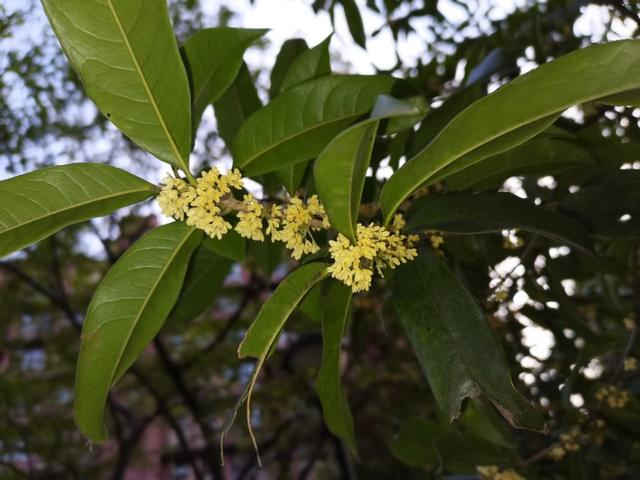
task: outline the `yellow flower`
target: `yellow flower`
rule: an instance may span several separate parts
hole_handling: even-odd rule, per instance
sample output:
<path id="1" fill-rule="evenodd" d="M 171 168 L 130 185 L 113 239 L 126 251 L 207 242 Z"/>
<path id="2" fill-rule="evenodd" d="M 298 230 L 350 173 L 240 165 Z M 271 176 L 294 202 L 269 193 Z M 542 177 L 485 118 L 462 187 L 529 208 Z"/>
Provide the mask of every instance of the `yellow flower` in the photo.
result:
<path id="1" fill-rule="evenodd" d="M 507 232 L 504 236 L 503 243 L 503 248 L 510 250 L 516 250 L 524 245 L 524 240 L 517 235 L 517 230 L 512 230 Z"/>
<path id="2" fill-rule="evenodd" d="M 444 243 L 444 237 L 440 234 L 435 232 L 430 234 L 429 239 L 433 249 L 438 250 L 439 250 L 440 246 Z"/>
<path id="3" fill-rule="evenodd" d="M 552 459 L 556 461 L 560 461 L 561 460 L 565 457 L 566 453 L 565 449 L 558 445 L 556 446 L 555 446 L 549 451 L 548 456 Z"/>
<path id="4" fill-rule="evenodd" d="M 508 469 L 500 470 L 497 466 L 493 465 L 487 466 L 480 466 L 476 467 L 478 472 L 484 480 L 525 480 L 525 478 L 521 476 L 515 471 L 512 469 Z"/>
<path id="5" fill-rule="evenodd" d="M 622 408 L 631 400 L 631 396 L 628 391 L 622 390 L 612 385 L 604 386 L 599 389 L 595 395 L 595 398 L 599 401 L 604 402 L 611 408 Z"/>
<path id="6" fill-rule="evenodd" d="M 178 220 L 183 220 L 187 211 L 188 211 L 190 202 L 195 198 L 196 194 L 195 189 L 182 179 L 167 176 L 163 181 L 161 191 L 157 198 L 160 207 L 163 214 L 174 218 Z"/>
<path id="7" fill-rule="evenodd" d="M 236 231 L 243 237 L 258 241 L 264 241 L 264 235 L 261 228 L 263 227 L 262 216 L 263 206 L 251 195 L 247 193 L 244 197 L 245 211 L 241 211 L 237 214 L 239 221 L 235 227 Z"/>
<path id="8" fill-rule="evenodd" d="M 392 223 L 393 227 L 397 230 L 401 230 L 405 227 L 406 223 L 406 221 L 403 216 L 402 214 L 398 213 L 394 215 Z"/>
<path id="9" fill-rule="evenodd" d="M 329 249 L 334 262 L 328 269 L 333 277 L 352 287 L 353 292 L 365 291 L 369 290 L 372 280 L 374 266 L 381 276 L 384 268 L 393 268 L 417 256 L 417 250 L 407 245 L 407 237 L 396 232 L 390 232 L 382 226 L 374 225 L 365 226 L 358 223 L 356 234 L 356 243 L 352 244 L 349 239 L 340 233 L 337 239 L 329 242 Z"/>
<path id="10" fill-rule="evenodd" d="M 283 241 L 287 249 L 292 250 L 291 256 L 298 261 L 303 255 L 315 253 L 320 249 L 310 231 L 317 231 L 323 228 L 330 228 L 330 224 L 324 208 L 316 195 L 312 195 L 306 202 L 296 197 L 292 198 L 287 206 L 283 208 L 272 206 L 267 222 L 267 233 L 271 235 L 272 241 Z"/>
<path id="11" fill-rule="evenodd" d="M 629 330 L 634 330 L 636 327 L 636 323 L 634 319 L 630 316 L 627 317 L 623 319 L 624 326 Z"/>
<path id="12" fill-rule="evenodd" d="M 624 371 L 633 371 L 637 370 L 638 366 L 637 363 L 637 359 L 633 357 L 628 357 L 624 359 Z"/>

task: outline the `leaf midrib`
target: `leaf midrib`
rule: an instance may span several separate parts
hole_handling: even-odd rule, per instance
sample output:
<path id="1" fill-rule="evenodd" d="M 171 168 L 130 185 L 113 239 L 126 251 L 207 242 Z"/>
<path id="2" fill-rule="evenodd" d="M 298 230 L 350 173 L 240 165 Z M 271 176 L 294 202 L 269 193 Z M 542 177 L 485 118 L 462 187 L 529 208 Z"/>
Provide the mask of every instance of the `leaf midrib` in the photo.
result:
<path id="1" fill-rule="evenodd" d="M 510 129 L 504 130 L 488 138 L 483 142 L 474 145 L 460 153 L 456 153 L 453 157 L 449 156 L 450 160 L 441 165 L 435 170 L 425 176 L 420 176 L 421 180 L 419 185 L 423 184 L 440 171 L 464 156 L 472 152 L 476 149 L 488 144 L 493 141 L 518 129 L 563 111 L 565 107 L 551 111 L 547 111 L 525 122 L 521 122 L 516 124 L 512 124 Z M 472 103 L 440 131 L 436 137 L 419 152 L 407 161 L 406 165 L 410 165 L 412 161 L 425 155 L 432 145 L 436 143 L 455 119 L 464 114 L 466 110 L 471 108 L 476 103 Z M 401 200 L 393 202 L 385 220 L 385 224 L 390 220 L 391 216 L 406 197 L 405 192 L 408 190 L 406 186 L 400 185 L 403 197 Z M 596 99 L 601 98 L 619 93 L 630 91 L 629 89 L 621 90 L 616 89 L 597 96 Z M 593 97 L 585 97 L 574 101 L 572 105 L 581 104 L 593 99 Z M 417 187 L 409 189 L 412 191 Z M 489 96 L 484 98 L 491 98 Z M 385 186 L 389 185 L 388 182 Z"/>
<path id="2" fill-rule="evenodd" d="M 148 187 L 124 191 L 123 191 L 96 198 L 93 198 L 83 202 L 73 204 L 69 206 L 58 210 L 50 211 L 42 215 L 23 223 L 19 223 L 5 230 L 0 231 L 0 235 L 3 235 L 13 230 L 25 227 L 49 217 L 63 213 L 91 204 L 91 203 L 104 201 L 115 197 L 124 196 L 134 193 L 143 193 L 148 190 L 149 196 L 154 192 Z"/>
<path id="3" fill-rule="evenodd" d="M 109 386 L 113 385 L 115 375 L 119 368 L 125 351 L 129 343 L 138 323 L 150 300 L 153 296 L 159 284 L 163 279 L 167 271 L 172 264 L 184 245 L 196 231 L 195 227 L 191 227 L 185 236 L 177 245 L 160 272 L 139 309 L 134 321 L 119 353 L 117 362 L 114 367 L 109 382 Z M 99 329 L 97 327 L 95 331 Z"/>
<path id="4" fill-rule="evenodd" d="M 113 0 L 105 0 L 108 5 L 118 29 L 122 37 L 125 46 L 131 58 L 133 64 L 147 94 L 150 103 L 157 117 L 161 127 L 169 143 L 178 162 L 183 170 L 188 171 L 186 160 L 181 155 L 173 137 L 170 133 L 149 86 L 149 85 L 130 43 L 128 37 L 113 5 Z"/>

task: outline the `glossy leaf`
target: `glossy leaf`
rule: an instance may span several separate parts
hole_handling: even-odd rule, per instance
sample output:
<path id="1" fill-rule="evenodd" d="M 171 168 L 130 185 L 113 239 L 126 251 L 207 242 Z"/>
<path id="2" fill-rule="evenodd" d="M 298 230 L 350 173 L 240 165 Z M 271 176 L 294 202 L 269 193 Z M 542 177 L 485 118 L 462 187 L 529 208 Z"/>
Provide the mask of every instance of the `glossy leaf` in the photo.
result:
<path id="1" fill-rule="evenodd" d="M 240 358 L 250 357 L 258 359 L 263 362 L 275 340 L 278 336 L 289 316 L 307 293 L 313 286 L 328 275 L 326 263 L 310 263 L 301 266 L 288 275 L 279 285 L 272 296 L 264 304 L 246 334 L 239 347 L 238 352 Z"/>
<path id="2" fill-rule="evenodd" d="M 564 110 L 573 105 L 636 89 L 640 86 L 640 41 L 630 40 L 593 46 L 573 52 L 525 74 L 471 105 L 451 121 L 427 146 L 395 173 L 383 187 L 381 199 L 385 220 L 389 221 L 397 208 L 415 189 L 438 178 L 438 173 L 449 165 L 459 170 L 492 155 L 505 151 L 525 141 L 544 129 Z M 576 82 L 576 78 L 589 80 Z"/>
<path id="3" fill-rule="evenodd" d="M 176 301 L 180 292 L 191 255 L 201 239 L 203 233 L 178 221 L 152 230 L 131 246 L 108 272 L 98 287 L 88 308 L 82 331 L 82 339 L 76 374 L 74 415 L 76 422 L 83 433 L 93 441 L 102 442 L 106 437 L 103 412 L 110 387 L 124 374 L 160 330 Z"/>
<path id="4" fill-rule="evenodd" d="M 291 66 L 298 57 L 309 50 L 306 41 L 300 38 L 287 39 L 283 44 L 277 56 L 273 67 L 271 71 L 269 97 L 272 99 L 276 97 L 281 93 L 283 80 Z"/>
<path id="5" fill-rule="evenodd" d="M 232 84 L 238 73 L 243 63 L 242 57 L 245 51 L 249 46 L 266 33 L 265 29 L 250 29 L 222 28 L 203 29 L 194 34 L 181 48 L 186 61 L 191 89 L 192 103 L 193 133 L 194 137 L 203 113 L 207 106 L 219 99 Z"/>
<path id="6" fill-rule="evenodd" d="M 567 196 L 560 206 L 561 211 L 579 220 L 593 234 L 606 237 L 633 238 L 640 238 L 640 172 L 636 170 L 616 170 L 604 174 L 600 174 L 594 179 L 586 184 L 577 192 Z"/>
<path id="7" fill-rule="evenodd" d="M 256 112 L 243 124 L 234 140 L 232 151 L 235 166 L 244 170 L 247 175 L 254 175 L 279 169 L 285 166 L 308 160 L 318 155 L 331 139 L 358 117 L 371 110 L 378 96 L 387 93 L 395 82 L 394 78 L 383 76 L 329 76 L 307 82 L 284 92 L 269 104 Z"/>
<path id="8" fill-rule="evenodd" d="M 436 400 L 450 419 L 458 418 L 464 398 L 482 396 L 487 398 L 513 426 L 537 430 L 544 430 L 544 420 L 517 391 L 510 380 L 510 373 L 502 347 L 489 326 L 484 314 L 472 296 L 440 259 L 424 247 L 416 259 L 399 267 L 394 277 L 393 300 L 401 322 L 429 382 Z"/>
<path id="9" fill-rule="evenodd" d="M 226 91 L 214 104 L 214 110 L 219 134 L 229 149 L 232 144 L 233 139 L 242 125 L 251 114 L 262 107 L 262 103 L 259 98 L 255 85 L 247 66 L 243 62 L 237 76 L 232 84 Z"/>
<path id="10" fill-rule="evenodd" d="M 323 414 L 326 425 L 331 432 L 346 442 L 354 456 L 358 456 L 352 416 L 348 401 L 340 380 L 340 360 L 342 339 L 345 334 L 349 319 L 352 294 L 350 287 L 333 280 L 329 285 L 324 301 L 322 311 L 322 336 L 323 347 L 322 360 L 316 383 L 316 387 L 322 406 Z"/>
<path id="11" fill-rule="evenodd" d="M 155 186 L 123 170 L 110 166 L 98 164 L 79 163 L 75 164 L 44 168 L 0 182 L 0 257 L 39 241 L 66 226 L 109 214 L 122 207 L 142 201 L 151 196 L 155 191 Z"/>
<path id="12" fill-rule="evenodd" d="M 87 93 L 100 109 L 123 133 L 140 146 L 162 160 L 187 171 L 191 142 L 191 117 L 189 84 L 169 19 L 166 0 L 42 0 L 51 24 L 70 62 L 81 78 Z"/>
<path id="13" fill-rule="evenodd" d="M 286 73 L 282 82 L 280 92 L 285 91 L 306 81 L 331 74 L 329 47 L 332 35 L 329 35 L 326 39 L 314 47 L 303 52 L 293 60 Z"/>
<path id="14" fill-rule="evenodd" d="M 206 237 L 203 242 L 203 246 L 209 249 L 213 252 L 223 257 L 237 261 L 241 261 L 245 259 L 246 255 L 247 243 L 246 239 L 241 236 L 234 230 L 231 230 L 220 239 L 214 239 Z"/>
<path id="15" fill-rule="evenodd" d="M 547 237 L 586 252 L 591 252 L 592 248 L 588 233 L 579 223 L 566 216 L 538 206 L 529 201 L 508 193 L 481 193 L 477 194 L 455 194 L 436 197 L 425 196 L 416 201 L 410 210 L 406 230 L 413 232 L 427 230 L 466 234 L 485 233 L 517 228 Z"/>
<path id="16" fill-rule="evenodd" d="M 202 243 L 192 256 L 180 294 L 170 316 L 172 324 L 185 324 L 204 312 L 214 301 L 217 293 L 221 288 L 234 261 L 218 255 Z"/>
<path id="17" fill-rule="evenodd" d="M 477 189 L 486 186 L 499 186 L 509 177 L 519 175 L 551 175 L 578 167 L 585 169 L 597 167 L 597 163 L 589 151 L 570 139 L 553 137 L 543 134 L 513 149 L 491 157 L 451 175 L 443 176 L 447 183 L 447 188 L 451 190 Z"/>
<path id="18" fill-rule="evenodd" d="M 332 225 L 340 233 L 355 241 L 357 217 L 365 181 L 366 173 L 369 166 L 377 129 L 381 118 L 409 117 L 420 114 L 420 109 L 411 102 L 400 101 L 388 96 L 381 96 L 376 103 L 370 118 L 351 127 L 334 138 L 320 154 L 315 162 L 314 173 L 316 187 L 326 209 Z"/>

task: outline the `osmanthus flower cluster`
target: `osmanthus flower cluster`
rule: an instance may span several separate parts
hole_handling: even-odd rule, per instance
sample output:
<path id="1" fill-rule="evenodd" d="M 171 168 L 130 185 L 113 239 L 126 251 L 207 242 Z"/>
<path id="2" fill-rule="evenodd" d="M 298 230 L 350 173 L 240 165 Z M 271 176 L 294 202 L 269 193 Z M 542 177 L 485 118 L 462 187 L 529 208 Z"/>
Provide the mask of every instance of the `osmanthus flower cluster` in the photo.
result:
<path id="1" fill-rule="evenodd" d="M 157 199 L 162 211 L 166 215 L 200 229 L 213 238 L 220 238 L 233 228 L 243 237 L 257 241 L 264 241 L 268 235 L 272 241 L 283 242 L 293 258 L 299 260 L 304 255 L 317 253 L 320 249 L 313 234 L 322 230 L 329 230 L 331 226 L 324 207 L 316 195 L 312 195 L 305 201 L 296 197 L 290 198 L 285 205 L 264 205 L 250 194 L 245 194 L 241 201 L 232 196 L 232 190 L 243 190 L 241 173 L 236 169 L 222 175 L 216 167 L 202 173 L 192 185 L 182 178 L 166 177 Z M 417 254 L 414 244 L 420 237 L 416 235 L 403 236 L 400 232 L 405 223 L 401 215 L 396 215 L 393 224 L 388 228 L 374 224 L 358 224 L 355 244 L 343 235 L 338 233 L 336 240 L 329 241 L 329 252 L 334 262 L 328 269 L 332 276 L 351 287 L 354 293 L 369 290 L 375 270 L 382 276 L 385 268 L 393 269 L 399 265 L 415 258 Z M 235 214 L 237 221 L 234 227 L 225 217 L 229 214 Z"/>

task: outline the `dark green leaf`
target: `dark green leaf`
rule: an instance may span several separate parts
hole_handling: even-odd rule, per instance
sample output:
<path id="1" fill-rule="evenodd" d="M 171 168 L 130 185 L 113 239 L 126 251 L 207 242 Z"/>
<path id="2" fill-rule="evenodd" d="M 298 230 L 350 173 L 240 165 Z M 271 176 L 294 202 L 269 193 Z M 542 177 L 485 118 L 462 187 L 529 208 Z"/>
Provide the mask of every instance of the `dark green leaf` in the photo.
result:
<path id="1" fill-rule="evenodd" d="M 454 174 L 445 177 L 448 189 L 453 190 L 462 190 L 470 188 L 478 188 L 486 185 L 499 186 L 509 177 L 517 175 L 552 175 L 577 167 L 589 169 L 598 166 L 590 152 L 573 141 L 544 134 L 513 149 L 491 157 Z"/>
<path id="2" fill-rule="evenodd" d="M 568 196 L 561 204 L 561 211 L 577 219 L 583 224 L 594 234 L 606 237 L 640 238 L 640 170 L 617 170 L 604 174 L 599 174 L 597 178 L 583 187 L 577 192 Z"/>
<path id="3" fill-rule="evenodd" d="M 87 93 L 102 112 L 126 135 L 143 148 L 162 160 L 187 171 L 191 144 L 191 117 L 189 84 L 170 22 L 166 2 L 155 0 L 42 0 L 51 24 L 70 62 L 81 78 Z"/>
<path id="4" fill-rule="evenodd" d="M 537 430 L 544 430 L 544 421 L 538 412 L 520 395 L 511 382 L 510 373 L 502 347 L 489 326 L 484 314 L 470 294 L 440 259 L 427 249 L 421 249 L 419 256 L 415 260 L 399 266 L 394 277 L 393 300 L 402 324 L 428 380 L 436 400 L 450 419 L 458 418 L 464 398 L 484 395 L 513 426 Z"/>
<path id="5" fill-rule="evenodd" d="M 145 200 L 155 192 L 155 186 L 123 170 L 106 165 L 82 163 L 45 168 L 0 182 L 0 257 L 43 239 L 65 226 L 108 214 L 122 207 Z"/>
<path id="6" fill-rule="evenodd" d="M 418 199 L 410 209 L 406 230 L 414 232 L 428 230 L 467 234 L 485 233 L 517 228 L 544 236 L 577 248 L 585 252 L 592 252 L 589 235 L 580 224 L 566 216 L 538 206 L 529 201 L 508 193 L 482 193 L 478 194 L 457 194 L 434 197 L 428 196 Z"/>
<path id="7" fill-rule="evenodd" d="M 221 256 L 215 253 L 203 243 L 196 251 L 191 259 L 180 295 L 171 313 L 170 318 L 172 323 L 184 325 L 206 310 L 213 302 L 217 293 L 222 286 L 234 261 Z"/>
<path id="8" fill-rule="evenodd" d="M 525 74 L 471 105 L 456 117 L 420 152 L 392 176 L 383 188 L 381 198 L 385 221 L 389 221 L 397 208 L 416 188 L 437 178 L 441 170 L 450 165 L 455 169 L 459 170 L 492 155 L 505 151 L 525 141 L 544 129 L 561 113 L 570 106 L 637 89 L 640 85 L 640 41 L 628 40 L 593 46 L 575 51 Z M 590 81 L 576 81 L 577 77 Z"/>
<path id="9" fill-rule="evenodd" d="M 442 459 L 441 455 L 436 446 L 436 441 L 441 437 L 447 433 L 447 429 L 435 422 L 418 417 L 412 417 L 404 421 L 398 433 L 389 441 L 389 446 L 393 455 L 404 463 L 415 467 L 432 466 L 440 464 Z"/>
<path id="10" fill-rule="evenodd" d="M 358 456 L 352 416 L 348 401 L 340 380 L 340 365 L 341 343 L 346 330 L 349 318 L 352 294 L 350 287 L 336 281 L 331 281 L 324 299 L 322 323 L 323 349 L 322 360 L 316 383 L 316 387 L 322 406 L 323 414 L 326 425 L 331 432 L 346 442 L 354 456 Z"/>
<path id="11" fill-rule="evenodd" d="M 203 233 L 178 221 L 155 229 L 147 233 L 131 247 L 125 253 L 108 272 L 98 287 L 89 306 L 83 326 L 82 339 L 76 374 L 74 416 L 79 427 L 92 441 L 101 442 L 106 439 L 103 412 L 110 387 L 124 374 L 160 330 L 179 295 L 191 255 L 201 239 Z"/>
<path id="12" fill-rule="evenodd" d="M 251 357 L 258 359 L 263 362 L 289 316 L 307 293 L 313 286 L 328 275 L 326 263 L 310 263 L 301 266 L 286 277 L 278 287 L 270 299 L 265 302 L 245 336 L 239 347 L 238 352 L 240 358 Z"/>
<path id="13" fill-rule="evenodd" d="M 394 78 L 383 76 L 329 76 L 307 82 L 284 92 L 269 104 L 256 112 L 243 124 L 234 140 L 232 151 L 235 165 L 244 170 L 249 176 L 271 171 L 296 163 L 305 161 L 317 156 L 332 138 L 357 118 L 371 110 L 378 96 L 387 93 L 395 82 Z"/>
<path id="14" fill-rule="evenodd" d="M 246 49 L 268 31 L 263 29 L 209 28 L 199 31 L 188 40 L 182 48 L 188 69 L 192 99 L 193 137 L 195 135 L 203 113 L 207 106 L 219 99 L 232 84 L 238 73 L 243 63 L 242 57 Z"/>
<path id="15" fill-rule="evenodd" d="M 334 138 L 320 154 L 315 163 L 314 172 L 316 187 L 326 209 L 332 225 L 340 233 L 355 241 L 356 223 L 367 171 L 370 161 L 376 133 L 381 118 L 410 117 L 419 113 L 419 109 L 411 102 L 401 101 L 385 95 L 378 99 L 369 119 L 352 126 Z"/>
<path id="16" fill-rule="evenodd" d="M 214 104 L 214 111 L 220 136 L 229 148 L 240 127 L 251 114 L 262 107 L 262 103 L 259 98 L 255 85 L 247 66 L 243 62 L 237 76 L 232 84 L 226 91 Z"/>
<path id="17" fill-rule="evenodd" d="M 306 81 L 331 74 L 329 46 L 332 36 L 330 34 L 325 40 L 314 47 L 303 52 L 293 60 L 283 79 L 280 91 L 285 91 Z"/>
<path id="18" fill-rule="evenodd" d="M 269 96 L 272 99 L 276 97 L 282 92 L 282 84 L 285 77 L 291 66 L 298 57 L 309 50 L 305 40 L 298 38 L 285 40 L 278 54 L 274 65 L 271 71 Z"/>
<path id="19" fill-rule="evenodd" d="M 355 0 L 340 0 L 340 3 L 342 3 L 349 30 L 355 42 L 363 48 L 366 48 L 366 36 L 362 19 L 360 12 Z"/>
<path id="20" fill-rule="evenodd" d="M 246 255 L 247 244 L 246 239 L 241 236 L 234 230 L 231 230 L 220 239 L 214 239 L 207 237 L 203 242 L 203 246 L 209 249 L 213 252 L 219 255 L 235 261 L 241 261 L 245 259 Z"/>

